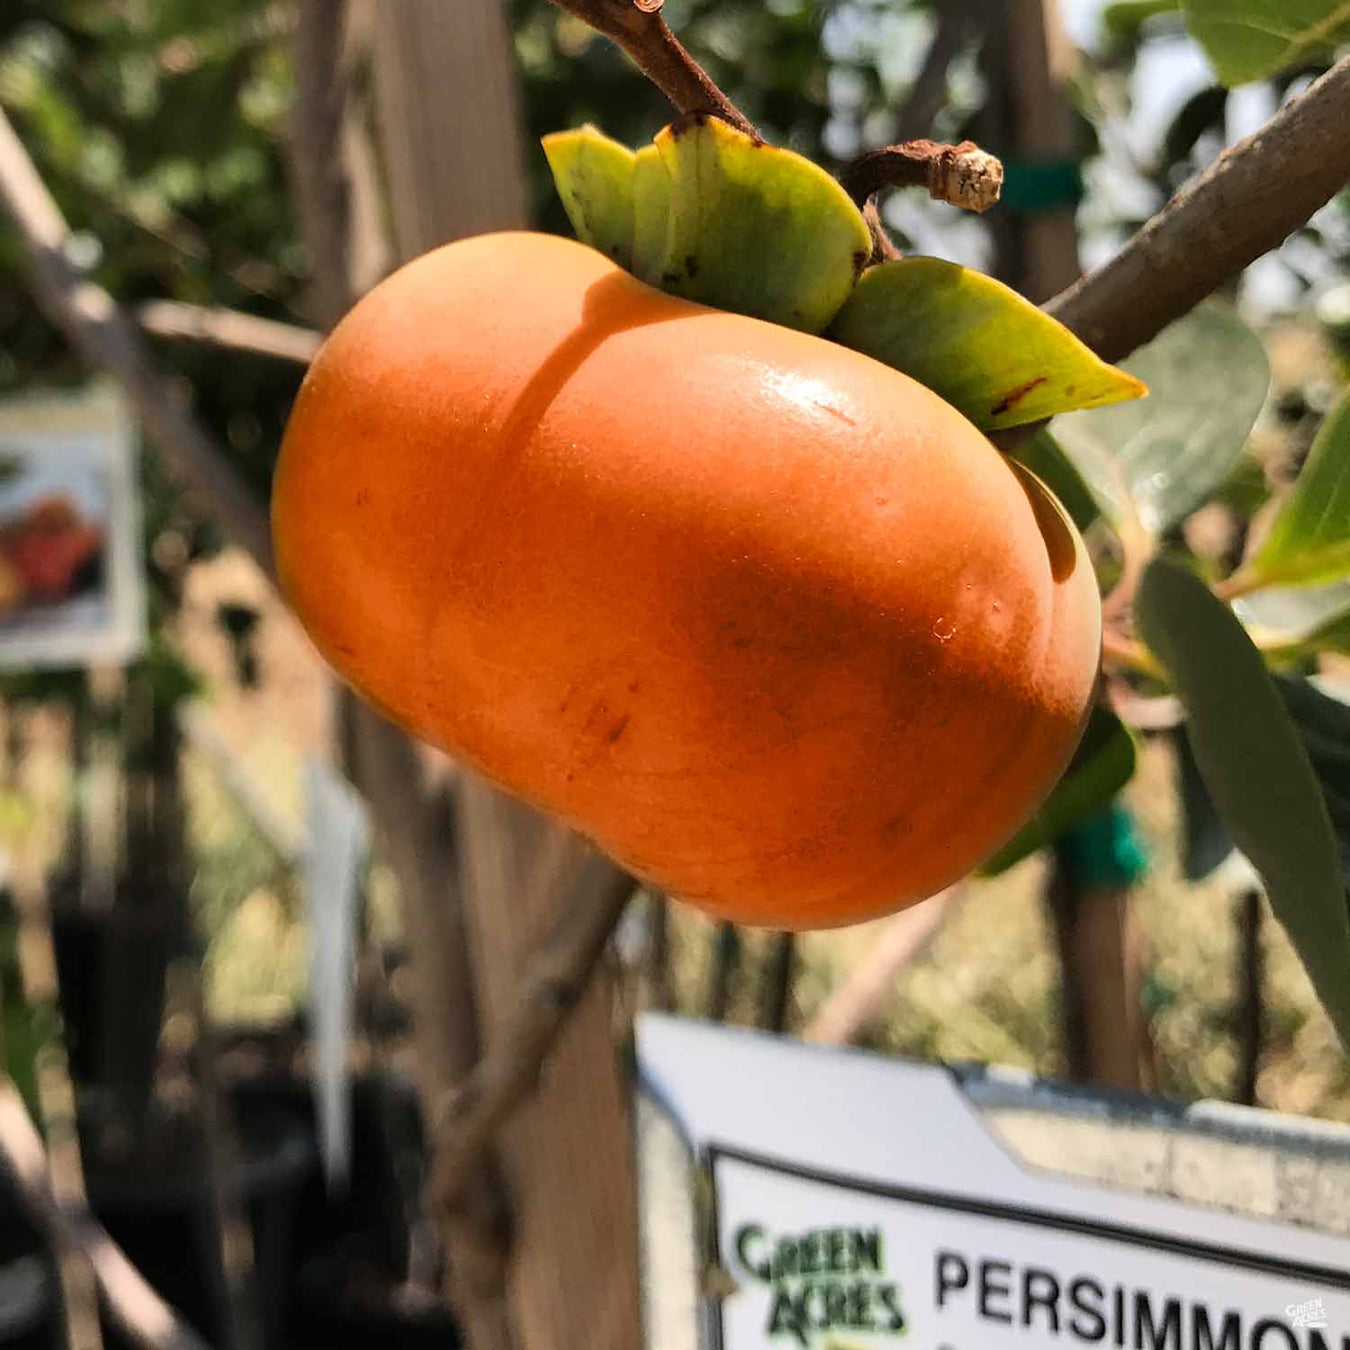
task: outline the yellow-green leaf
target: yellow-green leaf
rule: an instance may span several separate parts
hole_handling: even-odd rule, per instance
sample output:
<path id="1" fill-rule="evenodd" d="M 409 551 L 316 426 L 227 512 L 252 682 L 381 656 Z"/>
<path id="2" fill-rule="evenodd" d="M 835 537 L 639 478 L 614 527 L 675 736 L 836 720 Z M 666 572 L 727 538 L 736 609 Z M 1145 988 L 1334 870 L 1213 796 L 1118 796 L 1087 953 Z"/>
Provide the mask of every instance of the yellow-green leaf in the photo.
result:
<path id="1" fill-rule="evenodd" d="M 670 179 L 655 143 L 638 149 L 635 160 L 634 178 L 633 273 L 651 286 L 658 286 L 666 252 L 666 239 L 670 205 Z"/>
<path id="2" fill-rule="evenodd" d="M 560 198 L 578 238 L 614 259 L 622 268 L 631 269 L 633 252 L 635 153 L 589 124 L 581 129 L 547 135 L 541 141 Z"/>
<path id="3" fill-rule="evenodd" d="M 985 431 L 1037 422 L 1058 413 L 1139 398 L 1148 391 L 1140 381 L 1101 360 L 1072 333 L 1008 287 L 973 270 L 935 258 L 917 257 L 881 264 L 866 271 L 829 330 L 828 336 L 899 370 L 931 388 Z"/>
<path id="4" fill-rule="evenodd" d="M 839 184 L 821 168 L 796 153 L 766 145 L 714 118 L 698 115 L 680 119 L 656 135 L 655 146 L 668 181 L 667 213 L 659 260 L 650 246 L 660 189 L 645 176 L 653 171 L 642 161 L 638 213 L 641 242 L 637 273 L 672 294 L 816 334 L 825 328 L 848 297 L 872 247 L 869 230 L 859 210 Z"/>
<path id="5" fill-rule="evenodd" d="M 1214 804 L 1240 848 L 1262 876 L 1272 906 L 1309 973 L 1318 996 L 1346 1042 L 1350 1044 L 1350 926 L 1337 843 L 1326 800 L 1310 758 L 1259 652 L 1234 614 L 1195 574 L 1171 560 L 1156 557 L 1145 569 L 1136 595 L 1135 620 L 1139 633 L 1161 663 L 1188 711 L 1187 732 L 1199 769 Z"/>

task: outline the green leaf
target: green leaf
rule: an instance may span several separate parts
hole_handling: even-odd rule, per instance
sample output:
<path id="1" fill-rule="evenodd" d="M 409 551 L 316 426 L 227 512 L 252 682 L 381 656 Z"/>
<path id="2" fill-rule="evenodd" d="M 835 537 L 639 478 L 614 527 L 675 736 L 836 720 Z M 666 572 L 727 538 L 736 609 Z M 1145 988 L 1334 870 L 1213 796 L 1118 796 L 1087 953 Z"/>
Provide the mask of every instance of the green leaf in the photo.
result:
<path id="1" fill-rule="evenodd" d="M 1320 998 L 1345 1041 L 1350 1042 L 1350 925 L 1336 839 L 1318 778 L 1263 660 L 1235 615 L 1196 575 L 1172 560 L 1155 557 L 1144 570 L 1136 598 L 1135 619 L 1140 635 L 1163 665 L 1188 711 L 1187 731 L 1198 767 L 1215 805 L 1238 846 L 1262 876 L 1271 903 L 1309 973 Z"/>
<path id="2" fill-rule="evenodd" d="M 935 258 L 914 257 L 868 268 L 832 325 L 827 336 L 899 370 L 931 388 L 985 431 L 1032 423 L 1058 413 L 1142 397 L 1147 391 L 1142 383 L 1102 361 L 1074 335 L 1004 284 L 967 268 Z"/>
<path id="3" fill-rule="evenodd" d="M 1102 516 L 1100 507 L 1088 486 L 1075 466 L 1049 432 L 1043 429 L 1018 445 L 1011 453 L 1012 457 L 1037 476 L 1059 500 L 1081 533 L 1085 531 Z"/>
<path id="4" fill-rule="evenodd" d="M 1344 880 L 1350 886 L 1350 688 L 1323 678 L 1311 680 L 1277 676 L 1275 682 L 1298 731 L 1321 785 L 1328 812 L 1339 840 Z"/>
<path id="5" fill-rule="evenodd" d="M 817 165 L 792 151 L 771 147 L 714 118 L 698 115 L 679 119 L 656 136 L 654 144 L 669 183 L 664 235 L 653 229 L 660 192 L 649 161 L 642 163 L 638 212 L 642 249 L 635 261 L 638 274 L 664 290 L 706 304 L 814 333 L 822 332 L 847 299 L 872 249 L 871 235 L 862 214 L 837 181 Z"/>
<path id="6" fill-rule="evenodd" d="M 579 240 L 610 256 L 624 269 L 632 268 L 634 221 L 634 174 L 636 159 L 635 153 L 589 124 L 577 130 L 544 135 L 541 142 L 560 198 Z"/>
<path id="7" fill-rule="evenodd" d="M 1268 661 L 1289 662 L 1308 658 L 1322 651 L 1350 655 L 1350 580 L 1320 587 L 1266 588 L 1242 597 L 1235 602 L 1234 609 L 1257 641 Z"/>
<path id="8" fill-rule="evenodd" d="M 1181 6 L 1181 0 L 1116 0 L 1103 9 L 1102 17 L 1105 28 L 1110 35 L 1121 40 L 1128 40 L 1134 37 L 1145 22 L 1155 16 L 1178 11 Z"/>
<path id="9" fill-rule="evenodd" d="M 1227 480 L 1243 456 L 1244 443 L 1266 399 L 1270 380 L 1269 366 L 1260 341 L 1227 304 L 1209 301 L 1169 327 L 1125 363 L 1126 370 L 1148 384 L 1151 396 L 1144 403 L 1119 405 L 1086 415 L 1073 414 L 1055 421 L 1056 438 L 1092 488 L 1104 511 L 1119 525 L 1134 516 L 1149 533 L 1159 533 L 1191 512 Z"/>
<path id="10" fill-rule="evenodd" d="M 1178 794 L 1182 823 L 1182 875 L 1191 882 L 1203 880 L 1228 859 L 1234 848 L 1232 834 L 1216 809 L 1201 774 L 1184 727 L 1172 732 Z"/>
<path id="11" fill-rule="evenodd" d="M 1350 874 L 1350 688 L 1327 679 L 1294 679 L 1278 674 L 1274 679 L 1318 778 L 1331 820 L 1340 841 L 1342 860 Z"/>
<path id="12" fill-rule="evenodd" d="M 1323 420 L 1296 484 L 1280 508 L 1261 547 L 1242 572 L 1255 584 L 1314 585 L 1350 576 L 1350 390 Z"/>
<path id="13" fill-rule="evenodd" d="M 1350 41 L 1350 0 L 1183 0 L 1182 8 L 1189 29 L 1204 48 L 1221 81 L 1230 87 L 1269 76 L 1296 65 L 1330 57 L 1339 44 Z"/>
<path id="14" fill-rule="evenodd" d="M 979 875 L 996 876 L 1056 839 L 1074 824 L 1104 807 L 1132 777 L 1136 766 L 1136 745 L 1130 733 L 1112 712 L 1098 704 L 1093 709 L 1082 740 L 1063 777 L 1032 819 L 1013 838 L 979 868 Z"/>

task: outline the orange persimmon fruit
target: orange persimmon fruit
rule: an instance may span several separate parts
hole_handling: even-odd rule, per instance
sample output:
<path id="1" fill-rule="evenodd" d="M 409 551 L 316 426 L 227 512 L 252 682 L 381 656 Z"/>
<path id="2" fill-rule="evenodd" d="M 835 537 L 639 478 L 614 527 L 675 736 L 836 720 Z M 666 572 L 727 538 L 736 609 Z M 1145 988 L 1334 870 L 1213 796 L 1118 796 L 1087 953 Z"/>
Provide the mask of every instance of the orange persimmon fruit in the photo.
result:
<path id="1" fill-rule="evenodd" d="M 1099 669 L 1101 606 L 1080 536 L 1051 495 L 938 396 L 895 370 L 823 338 L 672 297 L 646 286 L 587 246 L 538 233 L 499 233 L 457 242 L 417 259 L 373 289 L 333 331 L 307 373 L 285 436 L 272 495 L 276 558 L 285 593 L 322 654 L 356 690 L 406 728 L 583 832 L 638 876 L 716 914 L 759 926 L 826 927 L 875 917 L 931 894 L 974 868 L 1029 818 L 1067 765 L 1083 728 Z"/>

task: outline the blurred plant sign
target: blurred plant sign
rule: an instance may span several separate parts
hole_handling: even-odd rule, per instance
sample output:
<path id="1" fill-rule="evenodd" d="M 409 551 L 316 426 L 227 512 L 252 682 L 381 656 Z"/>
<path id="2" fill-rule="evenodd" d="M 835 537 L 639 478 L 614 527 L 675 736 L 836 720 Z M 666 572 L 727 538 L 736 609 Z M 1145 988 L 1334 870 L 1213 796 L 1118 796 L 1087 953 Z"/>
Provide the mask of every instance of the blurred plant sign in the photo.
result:
<path id="1" fill-rule="evenodd" d="M 1136 1350 L 1222 1346 L 1237 1350 L 1343 1350 L 1350 1345 L 1350 1129 L 1298 1126 L 1253 1110 L 1193 1108 L 1058 1089 L 1035 1082 L 790 1044 L 765 1036 L 649 1015 L 639 1024 L 640 1140 L 649 1349 L 801 1350 L 957 1350 L 1104 1345 Z M 669 1260 L 669 1233 L 682 1206 L 700 1253 L 681 1300 L 679 1262 Z M 1150 1194 L 1120 1184 L 1125 1176 L 1151 1177 Z"/>
<path id="2" fill-rule="evenodd" d="M 129 662 L 141 653 L 146 645 L 146 599 L 140 535 L 140 504 L 135 465 L 133 425 L 120 398 L 105 386 L 95 386 L 85 391 L 20 398 L 0 404 L 0 668 L 68 668 Z"/>

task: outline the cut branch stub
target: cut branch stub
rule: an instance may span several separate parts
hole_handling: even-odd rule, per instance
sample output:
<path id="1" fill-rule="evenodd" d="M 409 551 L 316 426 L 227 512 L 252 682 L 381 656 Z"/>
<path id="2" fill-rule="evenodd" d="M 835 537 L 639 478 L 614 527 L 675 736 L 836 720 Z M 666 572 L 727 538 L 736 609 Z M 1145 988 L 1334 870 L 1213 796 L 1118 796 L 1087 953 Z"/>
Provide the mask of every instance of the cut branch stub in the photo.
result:
<path id="1" fill-rule="evenodd" d="M 840 176 L 841 183 L 860 207 L 884 188 L 924 186 L 933 198 L 976 212 L 983 212 L 998 202 L 1003 182 L 1002 162 L 969 140 L 953 145 L 920 139 L 879 149 L 860 156 L 844 169 Z"/>

